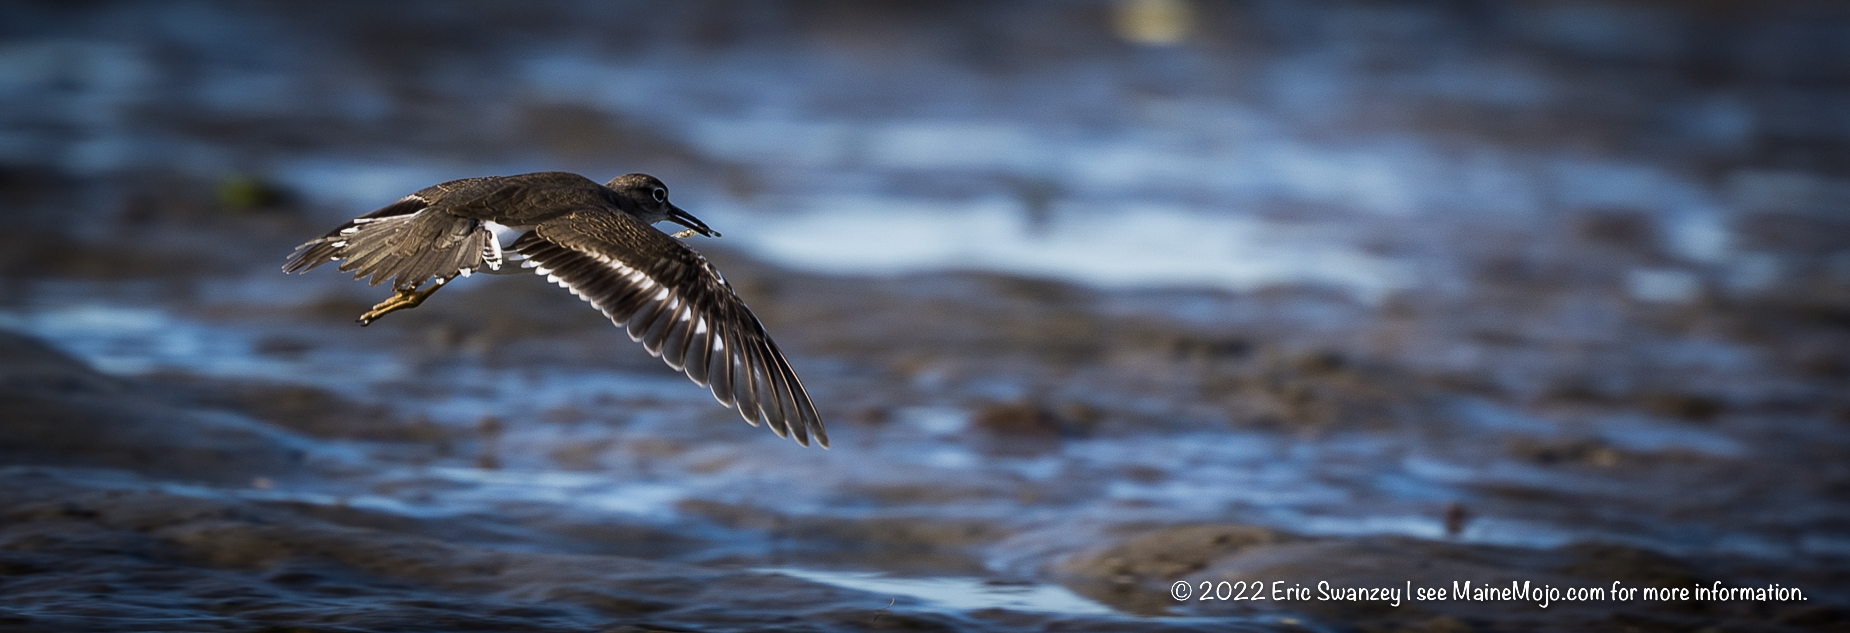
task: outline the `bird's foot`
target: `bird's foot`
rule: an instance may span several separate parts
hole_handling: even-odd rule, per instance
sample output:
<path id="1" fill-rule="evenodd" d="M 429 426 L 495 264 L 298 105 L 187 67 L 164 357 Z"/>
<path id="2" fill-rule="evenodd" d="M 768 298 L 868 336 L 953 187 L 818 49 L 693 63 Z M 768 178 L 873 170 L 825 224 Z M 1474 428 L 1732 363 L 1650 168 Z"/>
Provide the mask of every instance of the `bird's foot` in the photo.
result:
<path id="1" fill-rule="evenodd" d="M 423 303 L 427 298 L 443 286 L 444 280 L 439 279 L 433 282 L 427 287 L 423 289 L 404 289 L 386 300 L 376 305 L 359 317 L 358 321 L 363 327 L 384 316 L 393 312 L 415 308 Z"/>

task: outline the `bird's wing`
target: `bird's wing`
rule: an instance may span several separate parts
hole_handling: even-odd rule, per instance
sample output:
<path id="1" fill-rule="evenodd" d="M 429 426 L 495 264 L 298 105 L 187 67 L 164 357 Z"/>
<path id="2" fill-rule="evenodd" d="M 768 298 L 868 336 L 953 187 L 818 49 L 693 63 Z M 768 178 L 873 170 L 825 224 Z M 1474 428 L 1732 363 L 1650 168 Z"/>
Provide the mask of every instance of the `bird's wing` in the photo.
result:
<path id="1" fill-rule="evenodd" d="M 791 436 L 806 447 L 811 435 L 826 449 L 829 439 L 814 406 L 793 369 L 752 312 L 706 259 L 680 242 L 628 215 L 599 209 L 543 222 L 512 245 L 536 271 L 598 308 L 650 352 L 710 391 L 724 405 L 737 408 L 743 418 L 755 426 L 762 422 L 780 436 Z"/>
<path id="2" fill-rule="evenodd" d="M 376 285 L 393 278 L 393 289 L 413 289 L 433 278 L 444 280 L 471 273 L 485 265 L 498 269 L 502 260 L 501 248 L 491 232 L 479 220 L 455 216 L 432 207 L 431 200 L 443 192 L 437 188 L 480 180 L 470 179 L 430 188 L 348 222 L 326 235 L 299 246 L 284 267 L 285 272 L 302 272 L 331 261 L 346 259 L 338 269 L 355 273 L 355 279 L 370 276 L 369 284 Z"/>

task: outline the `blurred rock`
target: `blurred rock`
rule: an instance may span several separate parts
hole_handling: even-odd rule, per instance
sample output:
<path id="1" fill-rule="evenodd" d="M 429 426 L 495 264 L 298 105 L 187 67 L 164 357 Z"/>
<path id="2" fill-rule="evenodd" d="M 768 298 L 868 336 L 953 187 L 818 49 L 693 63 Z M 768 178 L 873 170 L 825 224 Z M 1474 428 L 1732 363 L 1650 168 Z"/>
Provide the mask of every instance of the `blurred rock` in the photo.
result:
<path id="1" fill-rule="evenodd" d="M 1561 441 L 1549 441 L 1519 436 L 1509 441 L 1509 450 L 1514 456 L 1543 465 L 1587 465 L 1606 467 L 1618 465 L 1623 453 L 1603 440 L 1596 438 L 1589 438 Z"/>
<path id="2" fill-rule="evenodd" d="M 107 467 L 202 481 L 246 482 L 257 476 L 277 478 L 305 472 L 314 441 L 244 416 L 174 404 L 161 393 L 140 384 L 102 376 L 81 363 L 41 343 L 0 330 L 0 403 L 0 458 L 9 464 Z"/>
<path id="3" fill-rule="evenodd" d="M 1294 539 L 1290 535 L 1258 526 L 1232 525 L 1194 525 L 1158 529 L 1134 536 L 1108 546 L 1075 554 L 1058 563 L 1051 571 L 1079 593 L 1134 612 L 1162 612 L 1176 602 L 1167 595 L 1169 583 L 1201 571 L 1216 561 L 1250 548 Z"/>
<path id="4" fill-rule="evenodd" d="M 1572 229 L 1578 237 L 1589 242 L 1639 252 L 1649 252 L 1656 248 L 1657 230 L 1654 217 L 1645 211 L 1622 209 L 1595 209 L 1575 216 L 1572 221 Z"/>
<path id="5" fill-rule="evenodd" d="M 1467 507 L 1463 503 L 1453 502 L 1446 505 L 1443 512 L 1442 521 L 1445 534 L 1449 538 L 1456 538 L 1462 534 L 1473 517 Z"/>
<path id="6" fill-rule="evenodd" d="M 395 416 L 386 406 L 359 404 L 324 389 L 301 385 L 245 381 L 220 381 L 180 376 L 160 377 L 156 382 L 168 391 L 169 397 L 192 405 L 236 412 L 309 437 L 409 443 L 426 443 L 440 440 L 451 434 L 436 431 L 428 424 L 419 424 L 415 418 Z"/>
<path id="7" fill-rule="evenodd" d="M 1301 613 L 1366 631 L 1462 631 L 1493 622 L 1532 631 L 1593 630 L 1613 620 L 1683 622 L 1693 616 L 1708 624 L 1754 627 L 1769 607 L 1792 614 L 1809 613 L 1810 605 L 1795 603 L 1661 601 L 1606 599 L 1580 602 L 1552 601 L 1545 610 L 1539 600 L 1470 600 L 1450 595 L 1460 584 L 1506 588 L 1512 583 L 1560 589 L 1571 587 L 1686 587 L 1719 580 L 1732 587 L 1754 582 L 1699 567 L 1650 550 L 1621 545 L 1592 543 L 1542 550 L 1422 540 L 1402 537 L 1308 538 L 1245 525 L 1202 525 L 1158 529 L 1130 536 L 1114 546 L 1074 555 L 1054 568 L 1068 586 L 1089 597 L 1133 612 L 1207 614 Z M 1168 596 L 1170 582 L 1235 583 L 1261 583 L 1266 597 L 1261 601 L 1175 600 Z M 1401 590 L 1400 603 L 1327 599 L 1318 592 L 1353 587 Z M 1444 600 L 1415 600 L 1404 594 L 1409 584 L 1414 588 L 1439 588 L 1449 592 Z"/>
<path id="8" fill-rule="evenodd" d="M 1034 402 L 986 403 L 973 413 L 970 420 L 970 428 L 981 433 L 980 442 L 986 450 L 1006 454 L 1033 454 L 1057 449 L 1063 440 L 1083 438 L 1091 435 L 1100 415 L 1092 406 L 1075 403 L 1061 406 L 1059 414 L 1049 407 Z"/>
<path id="9" fill-rule="evenodd" d="M 1067 423 L 1051 411 L 1032 403 L 992 403 L 981 407 L 971 417 L 971 427 L 985 432 L 1010 437 L 1055 439 L 1068 433 Z"/>
<path id="10" fill-rule="evenodd" d="M 1646 410 L 1659 415 L 1696 422 L 1710 422 L 1726 410 L 1726 404 L 1716 397 L 1698 394 L 1667 392 L 1650 392 L 1640 395 L 1641 403 Z"/>
<path id="11" fill-rule="evenodd" d="M 52 470 L 0 467 L 0 585 L 8 596 L 37 595 L 30 609 L 9 610 L 3 625 L 10 630 L 140 631 L 153 622 L 187 621 L 193 627 L 257 630 L 287 620 L 291 627 L 359 631 L 446 629 L 579 631 L 604 630 L 612 622 L 662 622 L 642 629 L 687 630 L 701 622 L 766 621 L 801 615 L 820 631 L 861 631 L 867 610 L 843 612 L 850 605 L 874 605 L 876 597 L 773 574 L 717 570 L 613 556 L 523 553 L 451 543 L 379 527 L 356 528 L 275 506 L 264 506 L 221 496 L 178 496 L 133 479 L 98 480 Z M 912 625 L 947 630 L 949 615 L 907 614 Z M 93 601 L 100 591 L 110 596 L 109 617 L 98 617 Z M 338 596 L 338 606 L 327 607 L 329 596 Z"/>

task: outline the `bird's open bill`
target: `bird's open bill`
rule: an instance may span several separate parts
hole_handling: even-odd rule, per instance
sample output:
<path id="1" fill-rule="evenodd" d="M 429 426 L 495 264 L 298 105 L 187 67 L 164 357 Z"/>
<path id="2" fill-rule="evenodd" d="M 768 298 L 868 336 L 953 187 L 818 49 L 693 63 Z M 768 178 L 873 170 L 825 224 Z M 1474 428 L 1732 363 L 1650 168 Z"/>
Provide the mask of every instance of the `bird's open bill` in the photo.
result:
<path id="1" fill-rule="evenodd" d="M 713 230 L 696 217 L 675 205 L 668 204 L 669 211 L 668 220 L 687 227 L 695 233 L 709 237 L 720 237 L 721 234 Z M 675 235 L 679 236 L 687 232 L 680 232 Z"/>

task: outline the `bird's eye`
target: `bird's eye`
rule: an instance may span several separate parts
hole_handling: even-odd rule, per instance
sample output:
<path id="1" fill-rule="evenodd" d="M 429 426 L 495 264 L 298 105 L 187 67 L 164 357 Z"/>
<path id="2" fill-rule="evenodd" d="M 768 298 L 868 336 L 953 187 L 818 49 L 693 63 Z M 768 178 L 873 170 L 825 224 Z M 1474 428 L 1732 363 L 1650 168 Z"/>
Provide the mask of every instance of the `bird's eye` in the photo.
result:
<path id="1" fill-rule="evenodd" d="M 666 193 L 664 189 L 660 188 L 655 188 L 652 193 L 654 200 L 658 202 L 664 202 L 666 199 Z"/>

